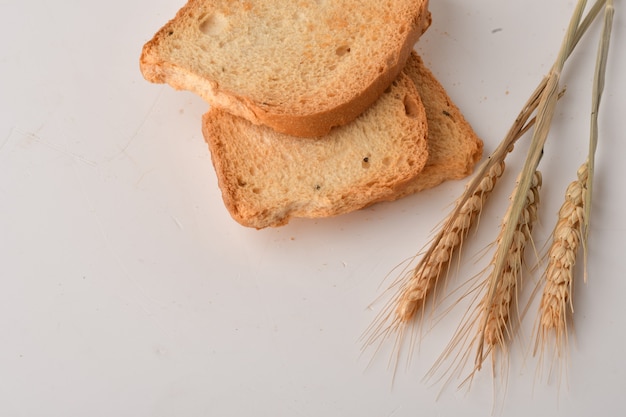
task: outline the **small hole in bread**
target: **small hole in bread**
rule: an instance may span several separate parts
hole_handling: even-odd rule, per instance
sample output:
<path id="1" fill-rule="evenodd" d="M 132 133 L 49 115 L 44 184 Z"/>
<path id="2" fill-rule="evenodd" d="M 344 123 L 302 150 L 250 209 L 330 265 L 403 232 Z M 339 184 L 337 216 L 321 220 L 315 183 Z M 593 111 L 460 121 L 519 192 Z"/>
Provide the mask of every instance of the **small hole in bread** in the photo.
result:
<path id="1" fill-rule="evenodd" d="M 363 158 L 362 163 L 362 167 L 365 168 L 369 168 L 370 166 L 370 158 L 371 157 L 367 156 Z"/>
<path id="2" fill-rule="evenodd" d="M 213 36 L 218 35 L 228 28 L 228 19 L 223 14 L 219 13 L 215 13 L 206 17 L 200 21 L 200 25 L 199 27 L 200 31 L 206 35 Z"/>
<path id="3" fill-rule="evenodd" d="M 351 50 L 349 45 L 340 45 L 336 50 L 336 54 L 339 56 L 343 56 L 349 53 L 350 51 Z"/>
<path id="4" fill-rule="evenodd" d="M 414 118 L 418 117 L 419 113 L 419 107 L 417 102 L 411 97 L 407 95 L 404 99 L 404 104 L 406 115 L 412 118 Z"/>

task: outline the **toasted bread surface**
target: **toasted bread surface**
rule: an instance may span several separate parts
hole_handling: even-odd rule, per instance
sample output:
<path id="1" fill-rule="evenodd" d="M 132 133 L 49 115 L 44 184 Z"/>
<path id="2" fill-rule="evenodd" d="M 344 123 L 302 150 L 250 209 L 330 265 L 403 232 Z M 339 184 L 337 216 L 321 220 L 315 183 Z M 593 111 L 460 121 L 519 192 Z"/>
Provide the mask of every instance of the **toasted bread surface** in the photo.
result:
<path id="1" fill-rule="evenodd" d="M 399 185 L 413 179 L 424 167 L 428 159 L 426 113 L 414 84 L 406 74 L 402 73 L 379 99 L 351 124 L 333 129 L 328 135 L 318 139 L 302 138 L 285 135 L 264 126 L 258 126 L 218 108 L 211 108 L 203 118 L 203 133 L 209 145 L 213 162 L 225 204 L 233 218 L 243 225 L 258 228 L 283 225 L 293 217 L 327 217 L 359 209 L 377 200 L 390 198 L 390 194 L 395 194 Z"/>
<path id="2" fill-rule="evenodd" d="M 416 41 L 431 23 L 427 0 L 367 0 L 363 1 L 295 0 L 190 0 L 144 47 L 140 59 L 141 71 L 147 80 L 160 83 L 166 82 L 175 88 L 189 90 L 198 94 L 215 107 L 223 108 L 256 124 L 267 125 L 280 132 L 296 136 L 313 137 L 325 135 L 333 127 L 347 124 L 368 108 L 400 73 Z"/>

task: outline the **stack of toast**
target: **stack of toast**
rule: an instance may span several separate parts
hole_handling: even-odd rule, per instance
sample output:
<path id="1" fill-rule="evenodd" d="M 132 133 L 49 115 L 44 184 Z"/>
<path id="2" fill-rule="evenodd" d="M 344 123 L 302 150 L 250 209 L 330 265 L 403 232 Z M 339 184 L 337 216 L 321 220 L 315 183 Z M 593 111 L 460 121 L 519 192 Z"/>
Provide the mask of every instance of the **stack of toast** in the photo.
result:
<path id="1" fill-rule="evenodd" d="M 427 0 L 367 0 L 363 1 L 299 0 L 191 0 L 144 46 L 140 61 L 141 71 L 147 80 L 194 92 L 211 104 L 202 121 L 202 131 L 208 144 L 224 202 L 232 217 L 242 225 L 257 228 L 285 225 L 292 217 L 327 217 L 349 212 L 383 201 L 391 201 L 452 179 L 459 179 L 469 175 L 482 155 L 482 142 L 415 51 L 413 46 L 432 22 Z"/>

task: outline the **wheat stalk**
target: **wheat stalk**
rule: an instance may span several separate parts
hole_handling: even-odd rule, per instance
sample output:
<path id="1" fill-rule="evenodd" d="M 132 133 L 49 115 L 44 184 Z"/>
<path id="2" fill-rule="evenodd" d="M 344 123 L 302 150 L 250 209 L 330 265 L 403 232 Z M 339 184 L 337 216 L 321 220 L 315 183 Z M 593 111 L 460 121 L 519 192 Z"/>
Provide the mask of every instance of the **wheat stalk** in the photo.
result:
<path id="1" fill-rule="evenodd" d="M 457 210 L 447 219 L 446 226 L 442 228 L 433 241 L 429 249 L 416 266 L 405 274 L 396 295 L 377 318 L 368 330 L 369 336 L 366 341 L 366 347 L 376 340 L 392 334 L 398 334 L 398 344 L 404 337 L 406 327 L 415 317 L 417 312 L 422 309 L 429 295 L 437 284 L 440 278 L 448 273 L 450 262 L 456 250 L 461 247 L 463 241 L 482 210 L 486 201 L 505 169 L 505 162 L 501 160 L 499 164 L 493 164 L 470 195 L 458 204 Z"/>
<path id="2" fill-rule="evenodd" d="M 556 61 L 547 77 L 546 87 L 542 93 L 537 110 L 537 122 L 532 136 L 531 143 L 517 186 L 513 193 L 512 200 L 507 213 L 508 221 L 507 225 L 518 225 L 525 206 L 525 201 L 540 160 L 543 154 L 543 148 L 548 135 L 558 97 L 558 91 L 561 73 L 575 37 L 576 30 L 579 26 L 586 1 L 580 0 L 577 5 L 569 25 L 569 29 L 563 42 Z M 515 235 L 516 227 L 505 226 L 500 234 L 498 247 L 493 262 L 494 277 L 501 276 L 507 267 L 509 255 L 509 249 L 512 245 Z M 492 300 L 495 296 L 496 285 L 492 283 L 487 297 Z M 486 329 L 487 323 L 485 318 L 481 327 Z"/>
<path id="3" fill-rule="evenodd" d="M 521 243 L 519 225 L 524 224 L 525 212 L 528 206 L 528 197 L 532 190 L 536 176 L 537 168 L 543 154 L 543 150 L 550 128 L 559 94 L 559 84 L 562 70 L 566 61 L 578 39 L 576 35 L 581 23 L 583 13 L 587 1 L 579 0 L 570 21 L 569 27 L 555 62 L 546 78 L 546 84 L 541 94 L 537 110 L 536 122 L 531 141 L 530 147 L 513 193 L 503 226 L 497 240 L 498 245 L 491 265 L 493 266 L 486 295 L 481 304 L 485 306 L 498 306 L 500 293 L 499 289 L 506 288 L 506 284 L 514 279 L 508 273 L 513 265 L 511 249 Z M 491 333 L 493 321 L 489 314 L 483 314 L 479 329 L 478 346 L 475 363 L 475 370 L 480 369 L 487 353 L 491 351 L 490 342 L 498 341 L 501 347 L 504 339 L 496 333 Z M 502 325 L 502 317 L 496 317 L 495 326 Z M 490 340 L 484 337 L 491 334 L 496 339 Z"/>
<path id="4" fill-rule="evenodd" d="M 535 125 L 531 148 L 518 184 L 518 192 L 514 193 L 509 211 L 509 216 L 512 224 L 518 224 L 523 213 L 525 196 L 531 188 L 547 135 L 556 103 L 563 93 L 559 88 L 560 74 L 565 62 L 602 8 L 608 0 L 596 0 L 584 19 L 581 18 L 586 2 L 581 0 L 577 5 L 558 57 L 549 74 L 543 78 L 522 109 L 505 137 L 498 146 L 479 167 L 461 195 L 424 252 L 417 255 L 421 257 L 417 265 L 400 276 L 388 289 L 396 292 L 365 332 L 364 349 L 378 341 L 382 342 L 392 335 L 397 336 L 394 351 L 397 355 L 409 325 L 413 323 L 418 311 L 422 310 L 429 296 L 442 280 L 448 275 L 451 259 L 461 248 L 469 230 L 479 217 L 492 190 L 503 171 L 505 158 L 513 149 L 516 141 Z M 521 242 L 521 235 L 511 227 L 504 228 L 499 239 L 501 249 Z M 507 267 L 505 250 L 496 251 L 493 263 L 494 276 L 500 276 Z M 488 297 L 493 299 L 495 289 L 490 289 Z M 493 334 L 492 342 L 504 339 Z M 482 323 L 482 331 L 486 333 L 486 323 Z"/>
<path id="5" fill-rule="evenodd" d="M 504 270 L 491 270 L 488 276 L 478 284 L 469 288 L 463 298 L 475 293 L 469 308 L 448 345 L 427 375 L 428 379 L 434 377 L 447 361 L 451 361 L 450 366 L 441 374 L 440 379 L 446 378 L 448 382 L 456 375 L 460 375 L 470 357 L 470 352 L 477 349 L 473 369 L 461 384 L 470 383 L 475 373 L 480 370 L 487 355 L 498 349 L 506 352 L 506 342 L 513 334 L 513 326 L 511 322 L 511 311 L 516 302 L 516 296 L 521 278 L 525 248 L 532 242 L 532 229 L 537 217 L 537 207 L 539 203 L 539 190 L 542 184 L 542 174 L 538 171 L 534 173 L 530 188 L 527 192 L 522 214 L 516 224 L 510 224 L 511 205 L 503 218 L 501 231 L 495 242 L 500 249 L 505 230 L 514 229 L 514 238 L 507 248 L 508 255 Z M 517 192 L 520 174 L 512 196 Z M 493 268 L 495 257 L 490 264 Z"/>
<path id="6" fill-rule="evenodd" d="M 541 346 L 541 353 L 546 349 L 550 334 L 554 334 L 554 355 L 560 359 L 568 345 L 568 318 L 574 311 L 572 292 L 573 292 L 574 269 L 579 249 L 581 245 L 584 253 L 584 282 L 587 282 L 587 245 L 591 207 L 591 196 L 593 180 L 595 155 L 598 141 L 598 117 L 600 104 L 605 82 L 605 75 L 614 13 L 613 0 L 607 0 L 605 8 L 603 30 L 598 49 L 593 87 L 589 149 L 587 160 L 578 170 L 577 179 L 568 186 L 565 196 L 565 200 L 559 211 L 559 217 L 553 232 L 553 241 L 548 253 L 548 264 L 544 275 L 545 283 L 539 307 L 539 316 L 534 351 L 535 355 Z"/>

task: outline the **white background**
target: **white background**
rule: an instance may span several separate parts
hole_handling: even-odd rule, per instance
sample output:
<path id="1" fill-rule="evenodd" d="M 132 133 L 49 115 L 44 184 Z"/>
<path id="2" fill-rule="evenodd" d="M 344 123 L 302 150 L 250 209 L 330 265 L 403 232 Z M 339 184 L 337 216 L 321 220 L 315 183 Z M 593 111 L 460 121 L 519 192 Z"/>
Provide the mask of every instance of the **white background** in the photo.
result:
<path id="1" fill-rule="evenodd" d="M 137 66 L 142 45 L 178 10 L 183 1 L 4 1 L 0 7 L 0 416 L 423 416 L 488 415 L 496 402 L 496 414 L 512 416 L 547 415 L 579 416 L 624 414 L 626 313 L 624 269 L 624 142 L 626 43 L 623 2 L 618 1 L 605 94 L 600 116 L 601 125 L 589 252 L 589 282 L 576 284 L 574 322 L 567 375 L 561 381 L 537 377 L 538 359 L 532 356 L 532 326 L 537 306 L 529 309 L 523 335 L 511 346 L 508 377 L 495 377 L 507 393 L 494 396 L 490 369 L 477 375 L 470 392 L 422 380 L 452 335 L 464 309 L 454 309 L 423 337 L 408 366 L 402 362 L 392 385 L 393 370 L 387 367 L 391 341 L 376 356 L 372 348 L 362 353 L 359 339 L 384 304 L 373 303 L 395 276 L 392 268 L 421 249 L 466 182 L 450 182 L 412 197 L 327 220 L 295 220 L 283 228 L 255 231 L 236 224 L 224 209 L 208 152 L 200 132 L 200 117 L 208 107 L 196 96 L 144 81 Z M 486 153 L 492 151 L 555 58 L 575 1 L 432 0 L 433 25 L 416 47 L 484 141 Z M 543 253 L 566 187 L 586 156 L 592 74 L 599 31 L 596 23 L 569 61 L 562 77 L 568 92 L 559 106 L 542 163 L 544 182 L 535 246 Z M 509 169 L 484 214 L 478 231 L 464 249 L 465 256 L 451 290 L 479 272 L 489 260 L 488 246 L 497 233 L 514 177 L 523 160 L 527 139 L 511 155 Z M 541 272 L 527 274 L 527 290 Z"/>

